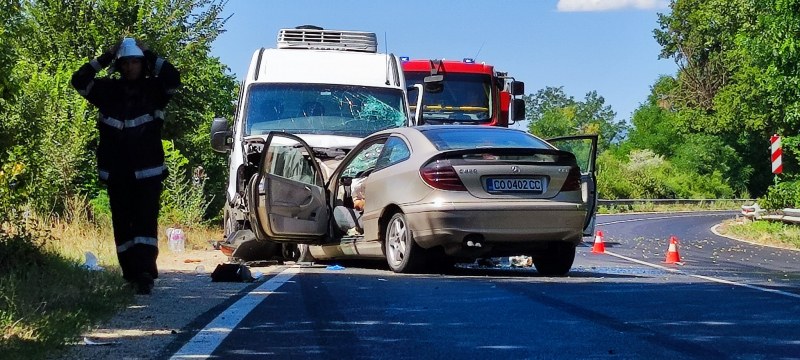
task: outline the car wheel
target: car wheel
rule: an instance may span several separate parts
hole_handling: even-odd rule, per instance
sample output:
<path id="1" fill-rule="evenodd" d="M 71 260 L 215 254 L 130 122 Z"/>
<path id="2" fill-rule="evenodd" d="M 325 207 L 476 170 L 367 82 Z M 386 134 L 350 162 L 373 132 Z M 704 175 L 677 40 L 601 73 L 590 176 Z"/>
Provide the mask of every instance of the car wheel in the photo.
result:
<path id="1" fill-rule="evenodd" d="M 564 242 L 552 242 L 547 249 L 533 257 L 534 266 L 540 274 L 547 276 L 562 276 L 568 273 L 574 261 L 576 250 L 575 244 Z"/>
<path id="2" fill-rule="evenodd" d="M 388 222 L 385 230 L 384 245 L 384 251 L 389 267 L 395 272 L 401 273 L 416 272 L 422 269 L 424 263 L 423 254 L 424 250 L 417 245 L 409 228 L 404 214 L 400 213 L 395 213 Z"/>

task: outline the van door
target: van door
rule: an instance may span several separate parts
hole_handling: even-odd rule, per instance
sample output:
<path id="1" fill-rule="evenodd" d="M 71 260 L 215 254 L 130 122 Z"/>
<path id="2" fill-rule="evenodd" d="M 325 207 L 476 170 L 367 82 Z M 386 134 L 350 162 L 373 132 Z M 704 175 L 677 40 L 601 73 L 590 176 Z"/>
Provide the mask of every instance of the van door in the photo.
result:
<path id="1" fill-rule="evenodd" d="M 597 194 L 596 173 L 595 175 L 596 166 L 598 135 L 580 135 L 561 137 L 546 140 L 551 144 L 559 149 L 573 153 L 575 156 L 582 175 L 582 185 L 583 199 L 587 206 L 587 213 L 585 222 L 583 236 L 593 236 L 596 220 L 597 202 Z"/>
<path id="2" fill-rule="evenodd" d="M 309 243 L 319 243 L 325 238 L 328 232 L 329 213 L 323 176 L 312 150 L 303 140 L 296 136 L 281 132 L 270 132 L 263 149 L 259 172 L 248 190 L 252 203 L 250 216 L 253 227 L 257 227 L 270 240 L 278 242 Z"/>

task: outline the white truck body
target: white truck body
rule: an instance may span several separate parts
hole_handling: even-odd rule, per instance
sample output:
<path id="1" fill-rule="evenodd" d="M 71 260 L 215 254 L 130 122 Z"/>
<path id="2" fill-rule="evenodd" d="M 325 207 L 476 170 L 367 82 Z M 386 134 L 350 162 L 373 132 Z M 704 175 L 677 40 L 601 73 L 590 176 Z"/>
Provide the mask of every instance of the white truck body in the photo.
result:
<path id="1" fill-rule="evenodd" d="M 294 29 L 282 29 L 278 36 L 277 49 L 260 48 L 253 53 L 247 73 L 242 82 L 233 125 L 226 137 L 224 148 L 215 143 L 215 128 L 212 124 L 212 145 L 217 151 L 229 153 L 228 185 L 226 191 L 225 220 L 225 237 L 231 237 L 235 231 L 248 229 L 248 204 L 242 184 L 247 184 L 248 179 L 242 179 L 243 173 L 249 175 L 243 168 L 253 164 L 259 142 L 265 139 L 270 131 L 283 131 L 297 135 L 314 148 L 350 149 L 370 133 L 387 128 L 413 125 L 407 102 L 406 82 L 398 58 L 391 54 L 378 54 L 375 34 L 370 33 L 301 27 Z M 311 102 L 326 107 L 328 114 L 306 112 L 302 107 Z M 332 158 L 324 172 L 336 166 Z"/>

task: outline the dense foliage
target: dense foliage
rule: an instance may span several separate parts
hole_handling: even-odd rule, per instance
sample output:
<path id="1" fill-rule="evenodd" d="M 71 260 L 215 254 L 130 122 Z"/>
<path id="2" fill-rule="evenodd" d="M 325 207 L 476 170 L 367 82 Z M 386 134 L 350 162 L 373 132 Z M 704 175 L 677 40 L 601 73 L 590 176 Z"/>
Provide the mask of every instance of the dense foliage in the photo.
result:
<path id="1" fill-rule="evenodd" d="M 740 197 L 761 196 L 769 192 L 769 198 L 774 199 L 794 185 L 782 185 L 775 189 L 769 188 L 777 179 L 771 174 L 769 146 L 770 134 L 782 135 L 784 172 L 777 180 L 790 182 L 797 178 L 800 132 L 800 0 L 671 0 L 669 13 L 660 15 L 654 36 L 661 48 L 660 58 L 675 60 L 679 67 L 677 74 L 661 76 L 652 86 L 650 95 L 633 114 L 627 126 L 614 121 L 614 111 L 603 104 L 603 98 L 591 91 L 582 102 L 565 95 L 562 88 L 549 87 L 527 97 L 531 132 L 547 137 L 585 133 L 599 133 L 601 155 L 598 160 L 599 191 L 602 198 L 717 197 Z M 791 201 L 777 201 L 785 205 Z"/>
<path id="2" fill-rule="evenodd" d="M 124 36 L 131 36 L 141 40 L 152 50 L 171 61 L 181 72 L 183 85 L 167 109 L 164 134 L 175 149 L 168 149 L 186 158 L 186 163 L 175 176 L 189 179 L 189 170 L 201 166 L 208 173 L 221 173 L 225 165 L 224 158 L 213 155 L 209 147 L 208 129 L 214 116 L 231 116 L 236 82 L 219 59 L 209 56 L 212 43 L 222 30 L 225 20 L 219 17 L 224 4 L 209 0 L 102 0 L 89 2 L 76 0 L 2 0 L 6 3 L 0 20 L 0 88 L 0 154 L 0 162 L 17 171 L 4 172 L 15 180 L 0 182 L 0 196 L 22 196 L 21 201 L 12 201 L 17 206 L 28 206 L 40 215 L 57 214 L 64 208 L 64 200 L 76 194 L 86 196 L 94 203 L 103 201 L 102 185 L 97 181 L 94 151 L 97 145 L 96 112 L 70 85 L 71 74 L 84 63 L 101 54 Z M 211 177 L 204 185 L 203 201 L 208 202 L 224 187 L 224 177 Z M 202 206 L 210 212 L 202 215 L 213 219 L 222 205 L 217 201 L 215 206 Z M 173 197 L 165 197 L 165 204 L 173 209 L 181 206 L 167 202 Z"/>

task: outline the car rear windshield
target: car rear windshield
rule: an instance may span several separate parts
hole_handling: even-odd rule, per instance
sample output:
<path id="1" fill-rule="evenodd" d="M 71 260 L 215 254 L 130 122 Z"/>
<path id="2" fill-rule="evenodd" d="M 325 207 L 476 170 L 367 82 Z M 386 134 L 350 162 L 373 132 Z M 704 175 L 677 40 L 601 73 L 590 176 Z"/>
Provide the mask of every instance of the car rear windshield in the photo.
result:
<path id="1" fill-rule="evenodd" d="M 427 129 L 420 131 L 441 151 L 448 150 L 468 149 L 481 148 L 526 148 L 553 149 L 547 143 L 525 132 L 496 128 L 477 126 L 464 126 L 464 128 L 453 129 L 452 127 Z"/>

